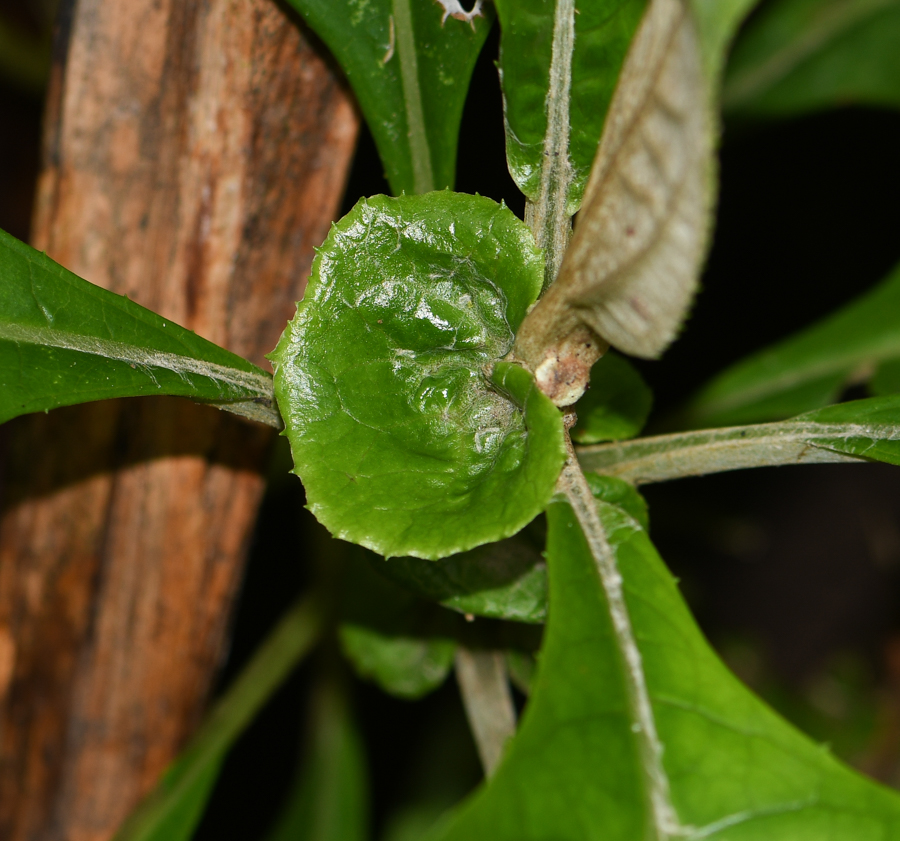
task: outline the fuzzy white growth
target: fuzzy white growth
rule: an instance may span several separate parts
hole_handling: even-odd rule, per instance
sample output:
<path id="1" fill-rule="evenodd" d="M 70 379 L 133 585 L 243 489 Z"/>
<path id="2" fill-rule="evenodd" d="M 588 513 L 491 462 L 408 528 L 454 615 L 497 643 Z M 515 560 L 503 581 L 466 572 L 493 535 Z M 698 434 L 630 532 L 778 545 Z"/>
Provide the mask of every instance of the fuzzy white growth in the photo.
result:
<path id="1" fill-rule="evenodd" d="M 467 22 L 474 27 L 473 21 L 475 17 L 482 16 L 482 12 L 483 0 L 475 0 L 472 8 L 469 12 L 464 9 L 459 0 L 435 0 L 444 10 L 441 23 L 442 27 L 448 17 Z"/>

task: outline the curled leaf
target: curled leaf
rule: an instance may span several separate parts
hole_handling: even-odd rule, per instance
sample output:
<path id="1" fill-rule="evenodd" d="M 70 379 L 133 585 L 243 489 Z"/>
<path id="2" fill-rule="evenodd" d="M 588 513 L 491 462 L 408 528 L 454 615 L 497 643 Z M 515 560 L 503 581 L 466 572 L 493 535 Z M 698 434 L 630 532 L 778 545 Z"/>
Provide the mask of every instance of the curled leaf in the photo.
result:
<path id="1" fill-rule="evenodd" d="M 588 370 L 597 356 L 576 355 L 585 342 L 572 337 L 598 336 L 628 354 L 651 358 L 659 356 L 676 334 L 695 290 L 706 243 L 712 197 L 712 130 L 701 48 L 693 14 L 682 0 L 652 0 L 625 63 L 590 176 L 577 226 L 554 285 L 526 320 L 518 337 L 516 352 L 536 373 L 540 383 L 556 381 L 558 371 L 573 366 Z M 559 406 L 577 399 L 587 381 L 584 373 L 553 398 Z"/>
<path id="2" fill-rule="evenodd" d="M 548 502 L 564 458 L 562 417 L 523 368 L 499 360 L 509 352 L 515 331 L 542 286 L 542 260 L 526 227 L 506 209 L 486 198 L 445 192 L 426 195 L 363 200 L 335 227 L 316 258 L 307 294 L 272 357 L 276 372 L 276 392 L 297 470 L 305 485 L 309 508 L 334 534 L 388 556 L 408 555 L 436 559 L 511 535 L 535 517 Z"/>

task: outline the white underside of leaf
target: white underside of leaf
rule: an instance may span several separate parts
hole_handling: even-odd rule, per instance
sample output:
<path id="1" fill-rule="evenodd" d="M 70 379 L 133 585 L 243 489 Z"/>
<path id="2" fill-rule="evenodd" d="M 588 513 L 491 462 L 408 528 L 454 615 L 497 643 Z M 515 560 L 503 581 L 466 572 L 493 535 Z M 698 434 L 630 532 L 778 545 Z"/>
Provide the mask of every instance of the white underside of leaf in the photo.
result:
<path id="1" fill-rule="evenodd" d="M 682 0 L 652 0 L 626 61 L 587 187 L 576 231 L 562 267 L 558 283 L 583 320 L 612 345 L 631 355 L 656 358 L 676 335 L 694 293 L 705 249 L 710 212 L 712 135 L 700 47 L 694 20 Z"/>
<path id="2" fill-rule="evenodd" d="M 670 785 L 663 763 L 663 748 L 658 735 L 640 654 L 623 591 L 623 580 L 597 511 L 596 502 L 576 460 L 572 455 L 565 465 L 557 487 L 571 505 L 591 550 L 606 597 L 618 648 L 623 661 L 629 701 L 629 716 L 640 751 L 641 765 L 644 776 L 654 832 L 654 841 L 690 836 L 695 830 L 681 824 L 671 800 Z"/>
<path id="3" fill-rule="evenodd" d="M 709 93 L 695 21 L 684 0 L 651 0 L 623 67 L 585 193 L 576 227 L 554 283 L 521 325 L 513 355 L 535 373 L 541 372 L 540 386 L 560 406 L 576 400 L 587 385 L 590 367 L 608 342 L 628 354 L 651 358 L 659 356 L 676 335 L 696 288 L 708 236 L 713 194 L 712 159 L 713 136 Z M 556 396 L 545 389 L 561 382 L 566 385 Z M 590 330 L 591 348 L 580 339 Z"/>
<path id="4" fill-rule="evenodd" d="M 162 369 L 174 373 L 188 383 L 193 375 L 215 380 L 223 389 L 222 401 L 261 401 L 254 410 L 244 406 L 222 406 L 230 411 L 280 428 L 280 418 L 274 406 L 273 384 L 270 377 L 180 355 L 145 348 L 121 342 L 56 330 L 0 323 L 0 340 L 78 352 L 126 363 L 143 372 L 153 381 L 153 370 Z"/>

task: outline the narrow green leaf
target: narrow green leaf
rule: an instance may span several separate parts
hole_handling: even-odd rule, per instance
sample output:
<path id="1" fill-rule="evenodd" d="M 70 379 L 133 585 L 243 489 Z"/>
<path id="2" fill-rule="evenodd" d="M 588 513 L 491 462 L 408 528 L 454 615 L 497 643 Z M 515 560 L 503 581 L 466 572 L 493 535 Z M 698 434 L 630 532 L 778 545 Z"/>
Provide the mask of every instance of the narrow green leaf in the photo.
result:
<path id="1" fill-rule="evenodd" d="M 900 465 L 900 394 L 842 403 L 802 415 L 796 419 L 797 423 L 813 423 L 821 425 L 823 429 L 815 435 L 814 446 L 866 459 Z M 823 430 L 829 427 L 836 429 L 833 435 Z"/>
<path id="2" fill-rule="evenodd" d="M 636 369 L 625 359 L 609 350 L 592 369 L 589 388 L 574 407 L 578 420 L 571 432 L 572 439 L 581 444 L 591 444 L 609 440 L 620 440 L 634 437 L 639 434 L 647 420 L 652 404 L 652 392 Z"/>
<path id="3" fill-rule="evenodd" d="M 459 127 L 471 73 L 493 20 L 491 11 L 468 22 L 448 17 L 435 0 L 289 0 L 334 54 L 350 82 L 377 145 L 393 193 L 421 193 L 454 186 Z"/>
<path id="4" fill-rule="evenodd" d="M 541 287 L 541 258 L 526 227 L 506 209 L 485 198 L 445 192 L 426 195 L 363 200 L 333 230 L 315 260 L 307 294 L 273 354 L 276 387 L 297 471 L 305 484 L 309 508 L 334 535 L 361 544 L 385 556 L 443 557 L 514 534 L 545 507 L 564 458 L 562 417 L 522 368 L 498 361 L 510 350 L 515 330 Z"/>
<path id="5" fill-rule="evenodd" d="M 742 117 L 772 117 L 796 115 L 825 108 L 849 104 L 900 107 L 900 62 L 896 61 L 900 38 L 900 2 L 896 0 L 776 0 L 768 4 L 740 35 L 728 65 L 723 100 L 726 111 Z"/>
<path id="6" fill-rule="evenodd" d="M 310 705 L 307 745 L 300 770 L 288 794 L 287 800 L 265 841 L 366 841 L 369 837 L 368 814 L 368 785 L 364 747 L 353 718 L 349 701 L 339 679 L 331 676 L 321 679 L 314 689 Z"/>
<path id="7" fill-rule="evenodd" d="M 644 438 L 633 441 L 578 448 L 578 457 L 583 469 L 620 478 L 634 485 L 747 468 L 794 464 L 871 460 L 900 464 L 900 393 L 888 396 L 848 402 L 805 414 L 784 422 L 688 432 Z"/>
<path id="8" fill-rule="evenodd" d="M 695 293 L 711 227 L 715 187 L 716 108 L 720 65 L 731 33 L 753 0 L 650 0 L 623 66 L 599 146 L 590 171 L 577 224 L 564 256 L 557 260 L 567 240 L 568 219 L 561 219 L 554 189 L 539 200 L 531 221 L 540 245 L 549 250 L 547 280 L 556 279 L 523 324 L 517 337 L 516 354 L 535 374 L 540 387 L 560 407 L 576 402 L 587 385 L 590 368 L 602 353 L 604 342 L 635 357 L 656 358 L 674 341 Z M 543 151 L 552 162 L 566 151 L 564 142 L 556 152 Z M 544 233 L 549 218 L 551 234 Z"/>
<path id="9" fill-rule="evenodd" d="M 272 377 L 260 368 L 119 295 L 82 280 L 42 254 L 0 230 L 0 423 L 19 415 L 107 398 L 147 395 L 175 395 L 215 404 L 220 408 L 280 428 L 280 419 L 274 404 Z"/>
<path id="10" fill-rule="evenodd" d="M 649 530 L 649 515 L 647 503 L 644 498 L 631 483 L 614 476 L 595 474 L 589 474 L 585 477 L 593 495 L 597 500 L 616 506 L 624 511 L 642 527 L 645 531 Z"/>
<path id="11" fill-rule="evenodd" d="M 386 560 L 373 556 L 373 564 L 378 571 L 413 592 L 463 614 L 528 623 L 542 623 L 546 615 L 546 569 L 542 555 L 542 543 L 527 529 L 512 537 L 434 562 L 415 558 L 394 558 Z"/>
<path id="12" fill-rule="evenodd" d="M 457 645 L 455 631 L 459 618 L 431 602 L 424 601 L 377 573 L 373 567 L 380 562 L 377 558 L 367 562 L 365 549 L 358 548 L 350 555 L 346 578 L 347 582 L 339 629 L 339 638 L 343 652 L 360 676 L 377 684 L 386 692 L 397 697 L 413 700 L 422 697 L 439 687 L 449 675 Z"/>
<path id="13" fill-rule="evenodd" d="M 750 423 L 785 418 L 826 405 L 838 398 L 845 384 L 868 377 L 883 363 L 900 359 L 900 270 L 900 265 L 875 288 L 826 318 L 794 335 L 739 362 L 714 378 L 689 403 L 677 419 L 680 426 L 694 427 Z"/>
<path id="14" fill-rule="evenodd" d="M 879 365 L 874 375 L 869 383 L 869 390 L 874 395 L 885 395 L 889 394 L 900 393 L 900 358 L 896 359 L 890 360 Z"/>
<path id="15" fill-rule="evenodd" d="M 200 819 L 222 763 L 231 747 L 263 705 L 315 643 L 321 627 L 320 605 L 313 599 L 303 599 L 295 604 L 278 623 L 228 690 L 217 702 L 182 754 L 164 775 L 156 788 L 129 817 L 115 835 L 114 841 L 188 841 Z"/>
<path id="16" fill-rule="evenodd" d="M 547 174 L 547 145 L 556 146 L 551 136 L 564 131 L 568 136 L 569 162 L 571 169 L 571 183 L 564 201 L 570 216 L 578 210 L 620 68 L 647 0 L 594 0 L 571 7 L 574 46 L 568 60 L 570 64 L 568 90 L 551 91 L 554 81 L 552 72 L 554 23 L 556 15 L 566 13 L 567 4 L 542 0 L 497 0 L 496 5 L 501 26 L 500 69 L 504 100 L 507 152 L 510 172 L 522 192 L 532 201 L 537 201 L 541 192 L 542 173 Z M 557 56 L 557 65 L 566 57 Z"/>
<path id="17" fill-rule="evenodd" d="M 800 734 L 758 700 L 725 668 L 699 632 L 675 584 L 641 527 L 619 508 L 600 502 L 597 508 L 622 578 L 624 603 L 639 651 L 637 660 L 624 656 L 618 645 L 620 616 L 612 609 L 592 550 L 569 503 L 557 500 L 549 508 L 548 560 L 551 578 L 551 604 L 545 641 L 520 729 L 495 776 L 430 838 L 446 841 L 525 841 L 547 839 L 620 841 L 694 839 L 741 841 L 875 841 L 900 837 L 900 796 L 842 766 L 824 749 Z M 633 714 L 634 667 L 638 669 L 649 700 L 649 720 L 659 740 L 658 766 L 645 750 L 647 733 Z"/>

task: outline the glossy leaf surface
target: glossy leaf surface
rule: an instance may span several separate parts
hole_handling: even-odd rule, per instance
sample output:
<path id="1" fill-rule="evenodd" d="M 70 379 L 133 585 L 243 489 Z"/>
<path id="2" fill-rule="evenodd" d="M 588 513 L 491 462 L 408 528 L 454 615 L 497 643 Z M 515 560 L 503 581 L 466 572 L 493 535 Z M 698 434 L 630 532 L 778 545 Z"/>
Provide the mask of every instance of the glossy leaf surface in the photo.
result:
<path id="1" fill-rule="evenodd" d="M 726 111 L 744 117 L 770 117 L 795 115 L 833 106 L 860 105 L 900 107 L 900 63 L 896 60 L 900 39 L 900 4 L 895 0 L 776 0 L 769 3 L 750 23 L 737 42 L 729 62 L 723 99 Z"/>
<path id="2" fill-rule="evenodd" d="M 693 398 L 678 419 L 679 424 L 690 427 L 741 424 L 785 418 L 826 405 L 838 398 L 847 381 L 876 372 L 879 367 L 900 359 L 900 270 L 899 266 L 879 285 L 842 309 L 793 336 L 754 354 L 718 375 Z"/>
<path id="3" fill-rule="evenodd" d="M 506 209 L 485 198 L 451 193 L 364 200 L 334 228 L 316 258 L 307 294 L 272 357 L 276 370 L 276 389 L 298 473 L 305 484 L 309 508 L 332 533 L 387 556 L 443 557 L 516 533 L 546 506 L 565 455 L 561 416 L 523 368 L 498 361 L 510 350 L 515 330 L 541 287 L 542 264 L 527 228 Z"/>
<path id="4" fill-rule="evenodd" d="M 377 558 L 370 564 L 364 556 L 366 550 L 355 547 L 347 571 L 347 589 L 338 632 L 342 651 L 360 676 L 377 684 L 389 694 L 411 700 L 422 697 L 440 686 L 452 667 L 456 645 L 455 630 L 457 617 L 431 602 L 422 600 L 376 572 Z"/>
<path id="5" fill-rule="evenodd" d="M 637 370 L 624 358 L 609 350 L 592 369 L 590 386 L 574 408 L 578 418 L 577 424 L 571 431 L 571 438 L 579 444 L 590 444 L 608 440 L 620 440 L 637 436 L 645 424 L 651 408 L 653 396 L 651 391 Z"/>
<path id="6" fill-rule="evenodd" d="M 485 6 L 485 16 L 473 19 L 471 24 L 451 17 L 444 20 L 444 10 L 433 0 L 289 0 L 333 52 L 352 87 L 377 145 L 393 193 L 421 193 L 454 186 L 459 126 L 471 75 L 479 52 L 491 26 L 493 11 Z"/>
<path id="7" fill-rule="evenodd" d="M 256 366 L 131 301 L 81 279 L 36 250 L 0 231 L 0 423 L 23 414 L 107 398 L 148 395 L 174 395 L 217 404 L 221 408 L 276 426 L 280 425 L 273 401 L 271 376 Z"/>
<path id="8" fill-rule="evenodd" d="M 265 841 L 368 841 L 368 786 L 365 751 L 353 717 L 348 697 L 338 677 L 322 677 L 313 690 L 308 719 L 306 746 L 301 758 L 301 766 L 283 807 Z"/>
<path id="9" fill-rule="evenodd" d="M 544 0 L 496 0 L 501 27 L 501 40 L 499 66 L 502 83 L 509 169 L 518 186 L 529 199 L 536 200 L 540 193 L 549 115 L 548 95 L 551 85 L 552 46 L 556 12 L 566 4 Z M 569 153 L 574 175 L 567 201 L 570 215 L 578 210 L 621 66 L 647 0 L 591 0 L 579 5 L 574 20 L 574 49 L 571 54 L 571 78 L 569 96 Z"/>
<path id="10" fill-rule="evenodd" d="M 609 606 L 591 550 L 569 504 L 559 501 L 550 505 L 548 548 L 551 602 L 544 647 L 520 729 L 496 775 L 432 838 L 503 841 L 602 839 L 606 841 L 679 838 L 737 841 L 870 841 L 900 837 L 900 796 L 840 765 L 827 751 L 797 732 L 750 693 L 721 663 L 697 628 L 673 580 L 640 526 L 620 509 L 601 502 L 598 509 L 624 581 L 624 596 L 637 645 L 653 718 L 663 749 L 661 770 L 672 815 L 670 824 L 661 827 L 650 804 L 649 770 L 637 722 L 632 717 L 625 662 L 618 648 Z"/>

